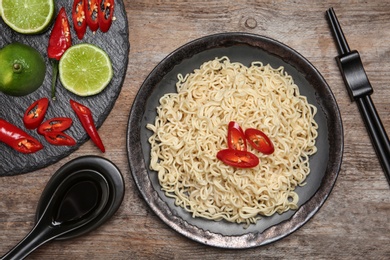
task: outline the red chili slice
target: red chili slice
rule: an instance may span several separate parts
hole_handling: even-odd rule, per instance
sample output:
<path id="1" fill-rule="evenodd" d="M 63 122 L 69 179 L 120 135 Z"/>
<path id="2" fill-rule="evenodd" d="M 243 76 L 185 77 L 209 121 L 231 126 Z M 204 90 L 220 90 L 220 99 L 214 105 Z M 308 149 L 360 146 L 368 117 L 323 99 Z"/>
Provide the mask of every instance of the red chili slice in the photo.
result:
<path id="1" fill-rule="evenodd" d="M 251 128 L 245 130 L 245 136 L 252 147 L 257 150 L 264 154 L 272 154 L 274 151 L 274 147 L 272 142 L 266 134 L 265 134 L 261 131 L 257 129 Z"/>
<path id="2" fill-rule="evenodd" d="M 16 126 L 6 121 L 7 120 L 0 119 L 0 141 L 3 142 L 17 151 L 23 153 L 33 153 L 38 151 L 42 149 L 43 145 L 39 141 L 28 134 Z"/>
<path id="3" fill-rule="evenodd" d="M 73 138 L 66 134 L 62 132 L 46 132 L 44 136 L 45 138 L 50 144 L 60 146 L 64 145 L 67 146 L 72 146 L 76 144 L 76 142 Z"/>
<path id="4" fill-rule="evenodd" d="M 252 153 L 248 151 L 244 151 L 229 149 L 225 149 L 220 151 L 217 153 L 217 158 L 226 164 L 234 167 L 243 168 L 251 168 L 257 166 L 259 163 L 259 158 L 255 155 Z"/>
<path id="5" fill-rule="evenodd" d="M 98 0 L 85 0 L 85 6 L 84 11 L 85 9 L 86 20 L 87 24 L 92 31 L 94 32 L 99 28 L 98 13 Z"/>
<path id="6" fill-rule="evenodd" d="M 76 32 L 77 36 L 80 40 L 83 39 L 84 36 L 86 32 L 87 26 L 86 16 L 85 9 L 85 3 L 83 3 L 87 0 L 74 0 L 72 10 L 72 17 L 74 28 Z"/>
<path id="7" fill-rule="evenodd" d="M 44 135 L 50 132 L 61 132 L 67 129 L 72 125 L 73 121 L 71 118 L 63 117 L 57 117 L 48 120 L 41 124 L 37 130 L 39 134 Z"/>
<path id="8" fill-rule="evenodd" d="M 231 121 L 228 126 L 228 147 L 231 149 L 236 150 L 245 151 L 248 149 L 247 148 L 244 131 L 242 129 L 239 124 L 233 121 Z"/>
<path id="9" fill-rule="evenodd" d="M 114 10 L 114 0 L 99 0 L 99 8 L 98 15 L 99 27 L 102 32 L 107 32 L 109 29 L 112 23 Z"/>
<path id="10" fill-rule="evenodd" d="M 49 101 L 48 98 L 41 98 L 30 105 L 25 112 L 23 119 L 24 124 L 27 129 L 34 129 L 38 127 L 42 122 L 44 118 L 49 105 Z"/>

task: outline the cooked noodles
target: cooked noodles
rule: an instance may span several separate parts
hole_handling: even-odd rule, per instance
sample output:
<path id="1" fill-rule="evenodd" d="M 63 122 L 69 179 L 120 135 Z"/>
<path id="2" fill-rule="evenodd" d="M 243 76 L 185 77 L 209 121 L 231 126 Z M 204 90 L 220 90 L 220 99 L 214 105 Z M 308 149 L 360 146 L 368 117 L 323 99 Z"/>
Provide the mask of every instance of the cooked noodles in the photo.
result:
<path id="1" fill-rule="evenodd" d="M 176 86 L 177 92 L 164 95 L 159 101 L 155 123 L 146 125 L 153 133 L 149 140 L 151 147 L 151 159 L 150 168 L 157 172 L 161 187 L 167 196 L 175 199 L 175 204 L 192 213 L 192 217 L 201 217 L 214 220 L 224 220 L 232 222 L 249 224 L 254 223 L 263 216 L 271 216 L 276 212 L 280 214 L 290 209 L 297 209 L 298 196 L 294 189 L 299 185 L 304 185 L 306 178 L 310 171 L 308 157 L 316 152 L 315 141 L 318 127 L 314 119 L 316 107 L 308 103 L 306 97 L 301 95 L 291 76 L 286 73 L 283 67 L 275 69 L 260 62 L 253 62 L 249 68 L 237 62 L 231 62 L 227 56 L 206 62 L 193 72 L 184 76 L 179 74 Z M 217 152 L 227 148 L 227 126 L 230 121 L 236 121 L 244 128 L 256 128 L 267 134 L 275 145 L 275 152 L 270 155 L 264 155 L 248 146 L 248 150 L 260 157 L 260 164 L 254 168 L 242 169 L 226 165 L 215 157 Z"/>

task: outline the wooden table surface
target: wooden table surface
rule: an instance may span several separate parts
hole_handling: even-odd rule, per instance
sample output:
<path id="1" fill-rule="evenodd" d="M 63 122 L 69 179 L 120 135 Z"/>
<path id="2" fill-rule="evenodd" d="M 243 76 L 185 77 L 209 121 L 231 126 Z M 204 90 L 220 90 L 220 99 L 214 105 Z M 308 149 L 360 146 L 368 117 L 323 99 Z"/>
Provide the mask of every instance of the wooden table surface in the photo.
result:
<path id="1" fill-rule="evenodd" d="M 351 48 L 359 51 L 368 76 L 374 89 L 372 97 L 386 129 L 390 130 L 390 10 L 390 2 L 381 0 L 361 1 L 356 0 L 336 1 L 315 0 L 311 1 L 292 1 L 266 0 L 262 1 L 226 0 L 163 1 L 159 0 L 125 0 L 131 45 L 126 78 L 120 95 L 110 115 L 99 130 L 108 150 L 103 154 L 89 141 L 69 156 L 50 166 L 38 171 L 16 176 L 0 178 L 0 255 L 5 253 L 27 234 L 34 224 L 34 215 L 38 200 L 48 180 L 57 169 L 68 161 L 83 155 L 99 155 L 113 161 L 121 171 L 126 181 L 126 193 L 122 204 L 117 212 L 106 224 L 86 235 L 72 240 L 51 242 L 39 248 L 27 258 L 32 259 L 249 259 L 257 258 L 324 259 L 390 259 L 390 189 L 379 163 L 356 105 L 350 100 L 335 60 L 337 50 L 324 13 L 330 7 L 334 7 Z M 218 32 L 245 32 L 268 36 L 284 43 L 302 54 L 318 69 L 330 86 L 337 100 L 343 120 L 345 149 L 341 171 L 331 194 L 321 209 L 308 223 L 286 238 L 265 246 L 242 250 L 229 250 L 210 247 L 190 240 L 172 230 L 154 214 L 141 197 L 131 176 L 126 153 L 126 128 L 130 109 L 137 92 L 149 72 L 168 54 L 189 41 Z"/>

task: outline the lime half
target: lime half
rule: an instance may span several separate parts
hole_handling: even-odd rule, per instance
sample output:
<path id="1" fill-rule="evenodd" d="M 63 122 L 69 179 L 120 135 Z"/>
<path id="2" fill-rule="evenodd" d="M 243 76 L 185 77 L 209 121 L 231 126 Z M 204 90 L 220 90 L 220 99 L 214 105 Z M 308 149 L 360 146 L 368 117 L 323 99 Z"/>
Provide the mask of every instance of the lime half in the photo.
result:
<path id="1" fill-rule="evenodd" d="M 34 34 L 39 33 L 45 30 L 50 24 L 54 15 L 54 0 L 0 0 L 0 15 L 6 24 L 10 27 L 17 32 L 24 34 Z"/>
<path id="2" fill-rule="evenodd" d="M 86 43 L 74 45 L 65 52 L 59 62 L 59 75 L 61 83 L 66 89 L 75 94 L 81 96 L 91 96 L 100 93 L 110 82 L 113 76 L 112 64 L 109 57 L 105 51 L 94 45 Z"/>

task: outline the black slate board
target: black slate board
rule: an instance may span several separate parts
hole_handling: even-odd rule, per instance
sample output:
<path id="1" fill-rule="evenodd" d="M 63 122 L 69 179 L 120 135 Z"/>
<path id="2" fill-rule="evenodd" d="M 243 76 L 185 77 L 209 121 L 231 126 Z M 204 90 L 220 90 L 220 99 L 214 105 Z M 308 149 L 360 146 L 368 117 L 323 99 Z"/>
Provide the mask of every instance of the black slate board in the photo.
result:
<path id="1" fill-rule="evenodd" d="M 116 100 L 120 93 L 126 73 L 128 61 L 128 55 L 130 47 L 127 18 L 123 1 L 116 1 L 114 14 L 116 18 L 108 32 L 103 33 L 98 30 L 94 35 L 89 29 L 83 39 L 79 40 L 74 32 L 71 17 L 72 1 L 56 0 L 56 15 L 62 6 L 65 7 L 71 27 L 72 39 L 72 44 L 85 43 L 95 44 L 107 52 L 112 61 L 114 76 L 112 80 L 102 93 L 89 97 L 79 97 L 64 89 L 58 79 L 56 96 L 57 100 L 51 101 L 45 119 L 62 116 L 71 117 L 74 122 L 72 127 L 65 132 L 76 140 L 77 144 L 73 147 L 49 145 L 35 130 L 25 130 L 22 119 L 25 109 L 36 100 L 42 97 L 50 97 L 50 90 L 52 69 L 46 52 L 52 24 L 45 33 L 37 35 L 25 35 L 14 32 L 0 19 L 0 49 L 11 42 L 20 42 L 31 46 L 38 50 L 46 60 L 47 68 L 44 84 L 37 91 L 22 97 L 13 97 L 0 93 L 0 117 L 18 126 L 43 143 L 44 149 L 33 154 L 23 154 L 15 151 L 0 141 L 0 176 L 10 176 L 34 171 L 54 163 L 67 156 L 77 149 L 89 138 L 70 106 L 69 100 L 72 99 L 89 107 L 92 111 L 97 129 L 101 126 L 113 107 Z M 100 152 L 97 147 L 96 153 Z"/>

